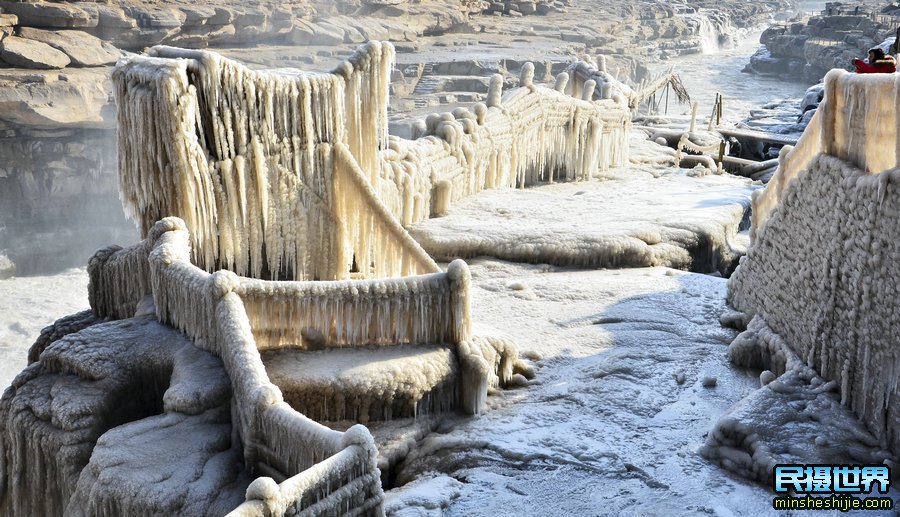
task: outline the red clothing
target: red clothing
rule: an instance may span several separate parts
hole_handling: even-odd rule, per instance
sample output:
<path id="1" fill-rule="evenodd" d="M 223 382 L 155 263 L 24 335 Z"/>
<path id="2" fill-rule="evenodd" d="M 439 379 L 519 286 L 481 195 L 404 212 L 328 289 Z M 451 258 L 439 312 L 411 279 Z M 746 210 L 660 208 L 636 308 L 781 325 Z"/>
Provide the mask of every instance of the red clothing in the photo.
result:
<path id="1" fill-rule="evenodd" d="M 855 59 L 853 62 L 856 67 L 856 73 L 892 73 L 896 72 L 896 62 L 892 59 L 886 59 L 877 61 L 871 64 L 861 59 Z"/>

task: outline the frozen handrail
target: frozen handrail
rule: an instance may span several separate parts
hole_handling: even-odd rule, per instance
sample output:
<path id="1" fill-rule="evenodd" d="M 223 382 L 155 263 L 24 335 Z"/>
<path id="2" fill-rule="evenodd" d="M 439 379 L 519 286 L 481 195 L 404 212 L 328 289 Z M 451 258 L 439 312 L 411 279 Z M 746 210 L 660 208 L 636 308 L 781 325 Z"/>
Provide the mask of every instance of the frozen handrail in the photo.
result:
<path id="1" fill-rule="evenodd" d="M 489 187 L 526 185 L 564 171 L 566 179 L 590 179 L 596 169 L 626 164 L 630 115 L 625 100 L 585 100 L 533 84 L 533 68 L 525 66 L 521 87 L 502 93 L 502 78 L 493 78 L 489 103 L 430 117 L 428 125 L 414 142 L 387 137 L 388 88 L 394 52 L 390 43 L 370 42 L 330 73 L 255 71 L 210 52 L 156 46 L 149 57 L 138 56 L 122 62 L 113 73 L 119 120 L 120 188 L 126 211 L 139 222 L 144 234 L 157 219 L 171 215 L 182 217 L 191 229 L 192 261 L 207 272 L 222 268 L 257 278 L 305 280 L 333 280 L 347 278 L 354 260 L 363 277 L 429 273 L 433 266 L 397 228 L 445 211 L 452 201 Z M 351 222 L 361 202 L 377 221 L 367 229 Z M 398 249 L 408 267 L 398 274 L 384 253 L 396 254 Z M 627 93 L 628 87 L 601 73 L 602 84 Z M 336 182 L 349 179 L 360 189 L 337 189 Z M 572 88 L 594 83 L 588 82 L 571 81 Z M 356 175 L 341 175 L 337 168 L 351 171 Z"/>
<path id="2" fill-rule="evenodd" d="M 311 340 L 316 347 L 326 347 L 439 343 L 458 343 L 470 334 L 468 319 L 456 320 L 456 314 L 465 314 L 464 310 L 454 308 L 453 304 L 465 301 L 468 296 L 466 285 L 453 279 L 464 273 L 456 271 L 468 268 L 463 261 L 455 261 L 446 272 L 411 277 L 380 280 L 313 282 L 275 282 L 243 279 L 237 291 L 245 303 L 258 349 L 278 348 L 286 345 L 302 348 Z"/>
<path id="3" fill-rule="evenodd" d="M 339 481 L 361 486 L 365 495 L 362 504 L 380 507 L 382 494 L 374 441 L 362 425 L 341 434 L 309 419 L 292 409 L 282 399 L 281 391 L 269 379 L 258 350 L 243 302 L 239 295 L 240 279 L 233 273 L 225 271 L 208 274 L 189 262 L 189 238 L 183 224 L 170 224 L 171 229 L 158 237 L 149 256 L 152 291 L 159 319 L 182 330 L 192 338 L 196 345 L 220 357 L 231 381 L 234 400 L 232 424 L 243 445 L 245 463 L 253 474 L 290 480 L 297 476 L 306 479 L 312 475 L 303 473 L 331 456 L 347 474 L 338 479 L 326 475 L 321 481 L 315 474 L 310 481 L 299 484 L 296 479 L 290 490 L 258 493 L 248 490 L 248 498 L 261 501 L 266 507 L 303 509 L 327 500 L 339 505 L 347 501 L 358 501 L 359 491 L 344 492 Z"/>
<path id="4" fill-rule="evenodd" d="M 630 127 L 630 111 L 612 100 L 584 100 L 545 86 L 530 84 L 500 92 L 501 81 L 492 81 L 494 95 L 488 104 L 477 103 L 470 108 L 459 107 L 450 112 L 429 114 L 415 129 L 412 141 L 392 137 L 389 149 L 382 152 L 387 176 L 395 178 L 397 203 L 396 216 L 406 225 L 446 212 L 453 202 L 486 189 L 505 187 L 523 187 L 558 178 L 570 181 L 590 180 L 597 171 L 626 164 L 628 155 L 627 135 Z M 421 207 L 431 207 L 430 213 Z"/>
<path id="5" fill-rule="evenodd" d="M 207 272 L 222 268 L 259 278 L 346 279 L 353 259 L 344 252 L 349 245 L 359 250 L 364 244 L 343 242 L 337 236 L 346 214 L 336 211 L 334 200 L 334 145 L 345 144 L 369 181 L 374 183 L 379 170 L 378 151 L 385 146 L 389 76 L 394 51 L 391 45 L 370 41 L 331 73 L 283 73 L 255 71 L 211 52 L 155 47 L 151 57 L 138 56 L 122 62 L 113 72 L 119 119 L 120 190 L 127 213 L 139 222 L 144 235 L 156 220 L 171 215 L 182 217 L 191 229 L 192 260 Z"/>

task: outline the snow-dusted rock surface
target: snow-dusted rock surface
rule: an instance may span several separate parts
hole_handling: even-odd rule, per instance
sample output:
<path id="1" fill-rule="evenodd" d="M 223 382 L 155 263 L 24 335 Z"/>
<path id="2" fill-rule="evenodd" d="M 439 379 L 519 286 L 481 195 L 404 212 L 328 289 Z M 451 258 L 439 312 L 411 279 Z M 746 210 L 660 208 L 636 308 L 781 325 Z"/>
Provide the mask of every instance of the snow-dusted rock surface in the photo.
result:
<path id="1" fill-rule="evenodd" d="M 185 336 L 146 317 L 96 324 L 55 341 L 40 352 L 40 359 L 21 373 L 0 400 L 0 473 L 0 513 L 14 515 L 93 515 L 101 512 L 144 514 L 156 512 L 218 514 L 224 509 L 215 502 L 225 501 L 225 509 L 237 505 L 249 480 L 237 483 L 239 450 L 232 446 L 230 418 L 230 385 L 219 360 L 193 346 Z M 187 435 L 188 428 L 204 432 Z M 172 447 L 179 442 L 185 451 Z M 197 475 L 209 468 L 208 476 Z"/>

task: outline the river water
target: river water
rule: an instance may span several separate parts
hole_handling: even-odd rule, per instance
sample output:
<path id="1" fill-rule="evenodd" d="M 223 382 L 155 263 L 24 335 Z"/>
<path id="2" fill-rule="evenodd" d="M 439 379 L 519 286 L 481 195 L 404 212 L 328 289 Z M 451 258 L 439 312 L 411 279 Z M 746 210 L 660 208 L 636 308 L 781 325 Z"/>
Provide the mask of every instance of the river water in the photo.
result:
<path id="1" fill-rule="evenodd" d="M 759 47 L 759 40 L 762 30 L 756 30 L 748 33 L 738 41 L 734 48 L 720 50 L 710 54 L 682 56 L 668 60 L 655 69 L 659 73 L 673 64 L 693 101 L 699 102 L 698 121 L 708 117 L 712 111 L 717 92 L 723 95 L 723 125 L 731 125 L 748 117 L 752 109 L 775 100 L 801 98 L 810 85 L 798 82 L 789 82 L 776 78 L 744 73 L 742 71 Z M 691 107 L 687 105 L 677 105 L 674 95 L 669 95 L 669 115 L 690 115 Z"/>

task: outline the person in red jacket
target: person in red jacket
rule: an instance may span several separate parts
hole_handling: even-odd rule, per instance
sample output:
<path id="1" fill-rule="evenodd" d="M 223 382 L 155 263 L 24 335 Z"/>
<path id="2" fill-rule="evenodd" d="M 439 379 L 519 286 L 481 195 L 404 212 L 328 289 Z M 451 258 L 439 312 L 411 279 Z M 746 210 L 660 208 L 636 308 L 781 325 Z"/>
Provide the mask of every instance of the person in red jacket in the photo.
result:
<path id="1" fill-rule="evenodd" d="M 893 56 L 886 55 L 882 49 L 877 47 L 868 50 L 868 59 L 864 60 L 856 59 L 853 60 L 857 73 L 892 73 L 896 72 L 896 61 Z"/>

